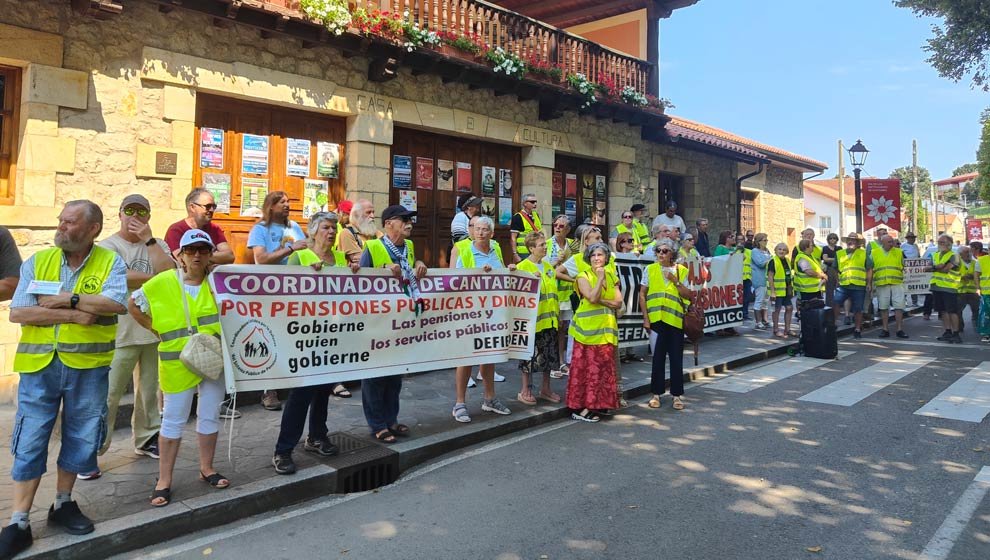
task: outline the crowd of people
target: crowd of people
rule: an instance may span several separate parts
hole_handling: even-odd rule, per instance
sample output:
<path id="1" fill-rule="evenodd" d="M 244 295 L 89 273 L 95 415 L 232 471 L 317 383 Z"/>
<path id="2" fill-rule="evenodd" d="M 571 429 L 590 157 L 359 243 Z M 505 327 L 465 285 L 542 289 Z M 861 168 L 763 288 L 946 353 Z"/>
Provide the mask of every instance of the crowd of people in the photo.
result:
<path id="1" fill-rule="evenodd" d="M 49 522 L 74 535 L 93 531 L 93 524 L 71 497 L 75 482 L 100 477 L 99 458 L 109 447 L 119 401 L 132 378 L 135 394 L 131 428 L 134 453 L 159 460 L 159 472 L 149 503 L 160 508 L 172 501 L 173 471 L 194 396 L 198 397 L 195 426 L 201 481 L 220 491 L 232 483 L 213 466 L 221 419 L 239 416 L 225 396 L 224 381 L 195 373 L 182 355 L 194 334 L 221 337 L 220 318 L 208 279 L 213 266 L 234 263 L 235 254 L 222 229 L 212 221 L 217 204 L 208 189 L 196 188 L 185 198 L 187 217 L 168 227 L 164 240 L 152 236 L 150 202 L 139 193 L 125 197 L 118 208 L 119 231 L 97 243 L 105 223 L 102 208 L 86 199 L 66 203 L 59 216 L 53 247 L 36 253 L 22 263 L 8 231 L 0 227 L 0 300 L 11 299 L 10 320 L 23 328 L 13 366 L 20 375 L 17 417 L 12 441 L 14 494 L 11 522 L 0 534 L 0 556 L 10 556 L 32 544 L 29 513 L 47 464 L 48 443 L 60 410 L 63 417 L 55 499 L 48 513 Z M 911 233 L 903 245 L 879 229 L 876 241 L 863 248 L 860 234 L 850 234 L 843 249 L 831 235 L 825 247 L 815 244 L 813 230 L 806 230 L 794 251 L 779 242 L 771 254 L 766 233 L 720 231 L 714 247 L 709 240 L 707 219 L 687 228 L 672 201 L 648 228 L 642 221 L 645 206 L 633 205 L 607 237 L 594 223 L 575 226 L 567 215 L 554 216 L 549 237 L 536 211 L 538 197 L 527 192 L 511 222 L 510 246 L 504 249 L 492 238 L 496 227 L 477 196 L 461 197 L 451 228 L 450 268 L 519 271 L 540 279 L 534 354 L 518 364 L 521 384 L 515 400 L 522 405 L 565 402 L 574 420 L 594 423 L 623 406 L 619 361 L 644 360 L 634 352 L 620 355 L 617 323 L 631 294 L 623 294 L 614 255 L 635 252 L 649 259 L 637 295 L 653 352 L 650 407 L 658 409 L 667 390 L 667 369 L 673 410 L 684 410 L 683 381 L 684 318 L 695 296 L 688 282 L 687 260 L 743 252 L 745 311 L 752 304 L 756 329 L 771 329 L 776 336 L 788 337 L 794 301 L 825 297 L 839 312 L 846 302 L 859 339 L 863 309 L 874 295 L 884 324 L 880 337 L 890 336 L 885 310 L 895 309 L 895 336 L 906 338 L 901 322 L 907 300 L 903 284 L 903 259 L 920 254 Z M 384 209 L 378 222 L 370 200 L 342 201 L 335 211 L 311 215 L 306 232 L 290 218 L 290 201 L 285 192 L 273 191 L 264 200 L 260 219 L 249 233 L 247 247 L 255 264 L 347 268 L 385 268 L 408 285 L 411 297 L 418 299 L 418 282 L 429 272 L 410 239 L 416 213 L 396 204 Z M 942 236 L 930 254 L 935 275 L 925 309 L 939 312 L 946 329 L 940 340 L 959 342 L 965 305 L 985 342 L 990 340 L 990 259 L 978 242 L 954 252 L 951 238 Z M 292 453 L 302 438 L 304 451 L 330 457 L 340 452 L 328 437 L 327 412 L 330 396 L 351 397 L 345 384 L 294 387 L 282 403 L 273 386 L 261 396 L 264 408 L 283 412 L 271 462 L 278 475 L 296 472 Z M 402 375 L 361 379 L 362 407 L 371 436 L 385 445 L 411 435 L 411 428 L 399 421 Z M 497 394 L 495 363 L 478 366 L 483 391 L 480 412 L 507 415 L 512 412 Z M 452 416 L 455 422 L 472 422 L 466 391 L 475 383 L 472 366 L 456 367 Z M 553 392 L 550 379 L 567 377 L 566 396 Z M 783 309 L 784 327 L 777 327 Z"/>

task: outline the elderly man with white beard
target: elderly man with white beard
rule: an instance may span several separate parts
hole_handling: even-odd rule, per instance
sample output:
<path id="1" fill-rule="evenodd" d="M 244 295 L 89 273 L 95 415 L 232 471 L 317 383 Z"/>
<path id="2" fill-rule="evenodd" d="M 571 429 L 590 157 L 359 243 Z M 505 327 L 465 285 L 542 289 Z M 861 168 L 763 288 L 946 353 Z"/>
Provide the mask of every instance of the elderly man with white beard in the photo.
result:
<path id="1" fill-rule="evenodd" d="M 379 238 L 380 234 L 375 222 L 375 211 L 372 202 L 366 199 L 360 199 L 354 203 L 349 215 L 349 224 L 339 232 L 338 250 L 344 252 L 349 262 L 358 262 L 364 250 L 365 243 L 370 240 Z"/>

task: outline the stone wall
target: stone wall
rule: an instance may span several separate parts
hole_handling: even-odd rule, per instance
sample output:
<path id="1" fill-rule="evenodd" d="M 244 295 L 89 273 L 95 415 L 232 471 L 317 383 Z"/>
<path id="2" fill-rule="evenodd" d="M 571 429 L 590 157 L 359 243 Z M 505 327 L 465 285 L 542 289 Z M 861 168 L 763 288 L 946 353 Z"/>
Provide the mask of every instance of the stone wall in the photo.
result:
<path id="1" fill-rule="evenodd" d="M 802 173 L 792 169 L 771 165 L 766 172 L 766 177 L 763 193 L 759 195 L 762 230 L 768 234 L 770 244 L 781 242 L 793 244 L 794 232 L 799 233 L 804 227 L 804 210 Z"/>

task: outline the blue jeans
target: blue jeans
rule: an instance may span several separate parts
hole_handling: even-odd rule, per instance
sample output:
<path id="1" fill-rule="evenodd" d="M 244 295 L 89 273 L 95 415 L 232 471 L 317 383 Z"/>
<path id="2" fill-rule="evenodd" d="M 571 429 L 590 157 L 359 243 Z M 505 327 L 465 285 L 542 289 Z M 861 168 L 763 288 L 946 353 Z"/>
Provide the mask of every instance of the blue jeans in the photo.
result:
<path id="1" fill-rule="evenodd" d="M 749 320 L 749 304 L 754 301 L 754 297 L 752 283 L 751 279 L 744 279 L 743 282 L 744 293 L 743 302 L 743 320 Z"/>
<path id="2" fill-rule="evenodd" d="M 87 369 L 76 369 L 64 365 L 57 354 L 50 363 L 39 372 L 21 374 L 19 379 L 18 404 L 11 441 L 11 452 L 14 457 L 11 473 L 14 482 L 30 481 L 41 477 L 47 470 L 48 443 L 61 405 L 62 410 L 61 443 L 57 464 L 60 469 L 73 473 L 86 473 L 98 470 L 97 453 L 106 434 L 106 425 L 109 366 Z"/>
<path id="3" fill-rule="evenodd" d="M 362 379 L 361 390 L 363 408 L 367 423 L 374 434 L 395 425 L 397 421 L 402 380 L 401 375 Z"/>
<path id="4" fill-rule="evenodd" d="M 836 291 L 834 297 L 834 303 L 836 308 L 841 308 L 848 298 L 851 302 L 850 312 L 855 314 L 863 311 L 866 292 L 865 287 L 841 286 Z"/>
<path id="5" fill-rule="evenodd" d="M 278 455 L 290 454 L 299 441 L 303 431 L 308 411 L 309 421 L 309 437 L 314 439 L 325 438 L 328 433 L 327 423 L 329 398 L 331 393 L 331 384 L 318 385 L 293 388 L 284 406 L 280 429 L 274 453 Z"/>

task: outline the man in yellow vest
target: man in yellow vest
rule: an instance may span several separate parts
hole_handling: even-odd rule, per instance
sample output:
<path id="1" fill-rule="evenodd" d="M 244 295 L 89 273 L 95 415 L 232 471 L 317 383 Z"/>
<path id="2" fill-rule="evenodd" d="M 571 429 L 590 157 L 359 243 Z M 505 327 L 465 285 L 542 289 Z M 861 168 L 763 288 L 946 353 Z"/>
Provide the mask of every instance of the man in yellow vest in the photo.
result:
<path id="1" fill-rule="evenodd" d="M 639 232 L 636 228 L 636 223 L 634 215 L 631 211 L 626 211 L 621 214 L 621 222 L 614 228 L 609 236 L 609 244 L 612 250 L 621 252 L 617 245 L 617 239 L 620 234 L 629 233 L 632 237 L 632 251 L 637 254 L 643 254 L 644 245 L 639 240 L 638 236 Z"/>
<path id="2" fill-rule="evenodd" d="M 542 231 L 542 224 L 539 216 L 536 211 L 538 199 L 534 194 L 523 194 L 522 200 L 523 208 L 512 217 L 510 224 L 510 230 L 511 244 L 514 250 L 512 258 L 513 264 L 517 264 L 528 256 L 529 252 L 525 245 L 525 239 L 527 234 L 533 231 Z"/>
<path id="3" fill-rule="evenodd" d="M 82 513 L 71 495 L 77 474 L 95 471 L 107 413 L 108 371 L 114 352 L 117 316 L 126 312 L 126 266 L 118 254 L 93 244 L 102 229 L 103 215 L 99 206 L 85 199 L 67 203 L 60 214 L 53 247 L 39 252 L 22 263 L 20 281 L 11 303 L 10 321 L 22 325 L 22 333 L 14 360 L 14 370 L 20 373 L 17 410 L 12 441 L 13 516 L 0 535 L 0 557 L 8 558 L 29 547 L 32 541 L 29 513 L 46 467 L 49 441 L 60 407 L 62 411 L 61 442 L 58 459 L 55 502 L 48 511 L 48 526 L 58 526 L 72 534 L 86 534 L 95 530 L 92 522 Z"/>
<path id="4" fill-rule="evenodd" d="M 885 235 L 881 240 L 880 248 L 873 250 L 867 259 L 867 267 L 872 270 L 872 277 L 876 292 L 882 325 L 882 329 L 879 335 L 882 339 L 891 336 L 888 329 L 889 315 L 888 309 L 894 308 L 897 333 L 898 338 L 907 339 L 908 335 L 903 331 L 903 314 L 905 303 L 905 291 L 903 281 L 903 253 L 890 235 Z"/>
<path id="5" fill-rule="evenodd" d="M 970 307 L 973 329 L 977 329 L 980 306 L 980 300 L 975 281 L 975 269 L 976 261 L 973 257 L 971 248 L 966 245 L 960 245 L 958 255 L 960 262 L 960 281 L 958 290 L 959 310 L 959 333 L 965 330 L 963 316 L 966 306 Z"/>
<path id="6" fill-rule="evenodd" d="M 971 245 L 979 243 L 978 247 L 980 255 L 976 259 L 976 263 L 974 267 L 974 281 L 981 297 L 980 316 L 977 326 L 977 330 L 981 337 L 981 342 L 990 343 L 990 255 L 982 255 L 982 243 L 974 242 Z"/>
<path id="7" fill-rule="evenodd" d="M 631 206 L 630 211 L 633 215 L 634 240 L 638 241 L 640 245 L 644 247 L 652 241 L 650 227 L 642 221 L 646 209 L 645 205 L 637 203 Z"/>
<path id="8" fill-rule="evenodd" d="M 960 282 L 960 259 L 952 250 L 952 237 L 944 234 L 937 239 L 937 250 L 931 255 L 933 270 L 931 285 L 931 290 L 933 298 L 933 309 L 941 315 L 945 332 L 936 340 L 952 343 L 962 343 L 961 337 L 959 333 L 959 323 L 958 290 Z"/>
<path id="9" fill-rule="evenodd" d="M 846 299 L 850 300 L 850 311 L 854 316 L 854 338 L 859 339 L 862 335 L 862 319 L 866 294 L 870 291 L 872 284 L 872 270 L 868 269 L 866 251 L 861 247 L 862 237 L 858 232 L 851 232 L 847 239 L 846 249 L 837 252 L 837 257 L 839 276 L 839 286 L 836 290 L 834 298 L 834 307 L 837 321 L 839 311 L 843 306 Z"/>

